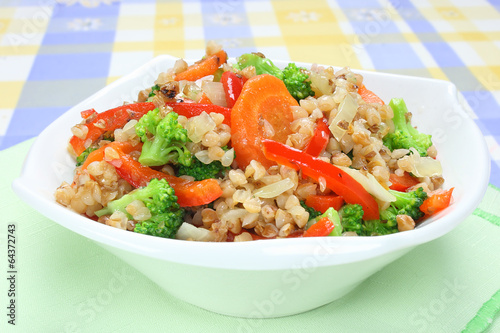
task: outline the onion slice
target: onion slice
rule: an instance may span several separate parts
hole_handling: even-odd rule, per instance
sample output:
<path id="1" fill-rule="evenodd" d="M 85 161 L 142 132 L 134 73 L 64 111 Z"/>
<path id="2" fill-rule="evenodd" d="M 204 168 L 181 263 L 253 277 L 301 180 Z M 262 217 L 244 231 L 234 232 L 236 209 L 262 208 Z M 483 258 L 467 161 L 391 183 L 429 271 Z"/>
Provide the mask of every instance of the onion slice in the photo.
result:
<path id="1" fill-rule="evenodd" d="M 352 121 L 357 113 L 358 105 L 357 101 L 349 94 L 347 94 L 339 105 L 338 112 L 330 124 L 329 128 L 334 137 L 340 142 L 341 139 L 347 131 L 349 125 Z"/>
<path id="2" fill-rule="evenodd" d="M 442 175 L 442 167 L 440 161 L 434 159 L 430 157 L 421 157 L 417 150 L 414 148 L 410 148 L 412 153 L 403 159 L 408 159 L 412 168 L 411 173 L 418 177 L 427 177 L 438 176 Z"/>
<path id="3" fill-rule="evenodd" d="M 346 167 L 340 166 L 336 166 L 348 174 L 353 178 L 369 193 L 381 201 L 386 202 L 391 202 L 396 201 L 396 197 L 393 195 L 380 184 L 372 174 L 368 173 L 366 175 L 362 173 L 358 170 Z"/>
<path id="4" fill-rule="evenodd" d="M 285 178 L 285 179 L 279 181 L 275 183 L 264 186 L 253 192 L 254 197 L 267 198 L 272 198 L 277 196 L 283 193 L 288 190 L 292 189 L 295 185 L 293 181 L 289 178 Z"/>
<path id="5" fill-rule="evenodd" d="M 213 104 L 225 107 L 227 107 L 227 104 L 224 91 L 223 84 L 220 82 L 214 82 L 206 81 L 206 80 L 202 82 L 202 89 L 208 97 Z"/>
<path id="6" fill-rule="evenodd" d="M 185 127 L 187 131 L 188 136 L 191 141 L 195 143 L 201 142 L 201 141 L 206 133 L 215 129 L 216 125 L 212 118 L 204 111 L 200 115 L 189 118 L 187 122 Z"/>
<path id="7" fill-rule="evenodd" d="M 200 228 L 186 222 L 184 222 L 181 226 L 177 232 L 176 237 L 178 239 L 183 240 L 206 241 L 214 241 L 215 237 L 214 233 L 206 229 Z"/>

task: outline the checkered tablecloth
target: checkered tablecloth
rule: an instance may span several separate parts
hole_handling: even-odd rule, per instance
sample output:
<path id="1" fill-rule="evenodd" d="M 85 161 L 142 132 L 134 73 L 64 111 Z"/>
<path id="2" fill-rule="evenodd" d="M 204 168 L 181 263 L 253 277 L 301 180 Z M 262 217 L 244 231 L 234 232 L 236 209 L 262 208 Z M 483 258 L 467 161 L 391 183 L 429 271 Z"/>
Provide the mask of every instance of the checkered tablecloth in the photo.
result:
<path id="1" fill-rule="evenodd" d="M 200 58 L 207 40 L 213 39 L 223 44 L 231 57 L 243 52 L 260 51 L 270 58 L 321 63 L 371 70 L 444 79 L 455 83 L 473 109 L 476 121 L 485 136 L 493 159 L 491 182 L 500 187 L 500 1 L 441 0 L 437 1 L 378 0 L 282 1 L 258 0 L 173 1 L 59 0 L 2 0 L 0 4 L 0 150 L 37 135 L 52 121 L 75 104 L 122 75 L 126 74 L 157 55 L 166 54 L 188 58 Z"/>

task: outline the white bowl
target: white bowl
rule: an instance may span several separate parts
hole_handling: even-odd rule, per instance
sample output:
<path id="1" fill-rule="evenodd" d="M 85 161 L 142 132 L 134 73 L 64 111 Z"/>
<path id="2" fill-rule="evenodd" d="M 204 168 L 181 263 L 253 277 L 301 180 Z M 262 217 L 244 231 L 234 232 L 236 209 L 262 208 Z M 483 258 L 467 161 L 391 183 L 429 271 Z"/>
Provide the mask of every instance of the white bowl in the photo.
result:
<path id="1" fill-rule="evenodd" d="M 137 93 L 145 87 L 151 86 L 159 73 L 173 66 L 175 58 L 168 56 L 159 56 L 129 75 L 118 80 L 72 108 L 43 131 L 34 143 L 26 159 L 21 176 L 13 182 L 13 190 L 27 203 L 55 222 L 94 241 L 140 271 L 169 293 L 185 301 L 214 312 L 234 316 L 255 318 L 276 317 L 300 313 L 334 301 L 352 290 L 369 276 L 417 246 L 442 236 L 454 228 L 472 212 L 484 196 L 489 178 L 489 156 L 481 133 L 467 113 L 470 109 L 453 84 L 444 81 L 361 71 L 356 71 L 364 76 L 366 85 L 386 101 L 393 97 L 403 97 L 409 109 L 414 115 L 414 122 L 423 132 L 432 134 L 442 162 L 446 188 L 455 187 L 453 204 L 414 230 L 386 236 L 372 237 L 338 237 L 302 238 L 233 243 L 201 243 L 158 238 L 121 230 L 98 223 L 79 215 L 56 203 L 52 194 L 62 181 L 71 181 L 75 163 L 66 151 L 71 126 L 81 121 L 80 111 L 93 108 L 100 112 L 136 99 Z M 287 62 L 275 61 L 278 66 L 286 66 Z"/>

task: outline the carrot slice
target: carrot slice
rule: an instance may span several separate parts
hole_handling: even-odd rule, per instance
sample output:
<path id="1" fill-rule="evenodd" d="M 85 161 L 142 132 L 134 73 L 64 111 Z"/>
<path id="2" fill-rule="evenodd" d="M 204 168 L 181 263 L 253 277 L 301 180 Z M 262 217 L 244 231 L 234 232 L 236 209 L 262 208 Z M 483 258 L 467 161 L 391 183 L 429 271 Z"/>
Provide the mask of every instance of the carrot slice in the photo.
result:
<path id="1" fill-rule="evenodd" d="M 383 105 L 385 104 L 382 99 L 379 98 L 376 94 L 369 90 L 362 84 L 358 89 L 358 92 L 359 94 L 366 103 L 378 103 Z"/>
<path id="2" fill-rule="evenodd" d="M 175 78 L 176 81 L 186 80 L 191 81 L 195 81 L 199 79 L 208 75 L 213 75 L 221 65 L 227 61 L 227 54 L 224 50 L 220 50 L 220 51 L 197 62 L 190 66 L 184 71 L 176 75 Z"/>
<path id="3" fill-rule="evenodd" d="M 96 150 L 91 152 L 81 167 L 81 171 L 87 169 L 88 165 L 96 161 L 103 161 L 105 154 L 105 149 L 108 147 L 118 150 L 126 154 L 128 154 L 135 150 L 141 151 L 142 147 L 142 143 L 137 144 L 139 145 L 133 146 L 127 142 L 119 142 L 115 141 L 103 146 Z"/>
<path id="4" fill-rule="evenodd" d="M 210 99 L 206 94 L 207 93 L 203 92 L 201 97 L 199 101 L 196 103 L 203 104 L 213 104 Z"/>
<path id="5" fill-rule="evenodd" d="M 263 74 L 251 78 L 245 84 L 240 95 L 232 109 L 231 114 L 231 127 L 232 145 L 235 150 L 236 160 L 240 168 L 244 168 L 253 160 L 259 161 L 264 167 L 268 168 L 276 163 L 267 159 L 263 152 L 262 140 L 267 138 L 282 143 L 286 142 L 288 135 L 292 133 L 290 125 L 293 120 L 291 106 L 298 106 L 297 102 L 290 94 L 285 85 L 280 79 L 268 74 Z"/>

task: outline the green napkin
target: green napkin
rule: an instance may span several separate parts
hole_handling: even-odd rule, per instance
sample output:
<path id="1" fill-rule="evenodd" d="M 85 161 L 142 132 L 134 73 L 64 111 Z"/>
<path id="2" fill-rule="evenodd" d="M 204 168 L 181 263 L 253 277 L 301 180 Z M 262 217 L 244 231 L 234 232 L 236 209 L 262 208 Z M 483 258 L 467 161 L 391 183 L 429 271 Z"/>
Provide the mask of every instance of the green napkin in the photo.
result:
<path id="1" fill-rule="evenodd" d="M 10 189 L 11 181 L 19 175 L 23 160 L 33 141 L 28 141 L 0 152 L 0 208 L 2 215 L 0 226 L 0 309 L 0 332 L 271 332 L 459 332 L 476 316 L 473 326 L 481 329 L 488 326 L 490 332 L 500 332 L 500 318 L 492 318 L 498 310 L 500 295 L 494 296 L 500 287 L 500 191 L 491 185 L 478 210 L 453 231 L 438 240 L 420 246 L 374 275 L 351 293 L 337 301 L 303 314 L 278 319 L 252 320 L 228 317 L 209 312 L 176 299 L 159 288 L 140 273 L 90 241 L 66 229 L 47 219 L 22 202 Z M 16 224 L 16 317 L 15 326 L 7 324 L 10 300 L 7 295 L 10 285 L 8 280 L 7 241 L 9 224 Z M 490 300 L 477 315 L 479 309 Z"/>

